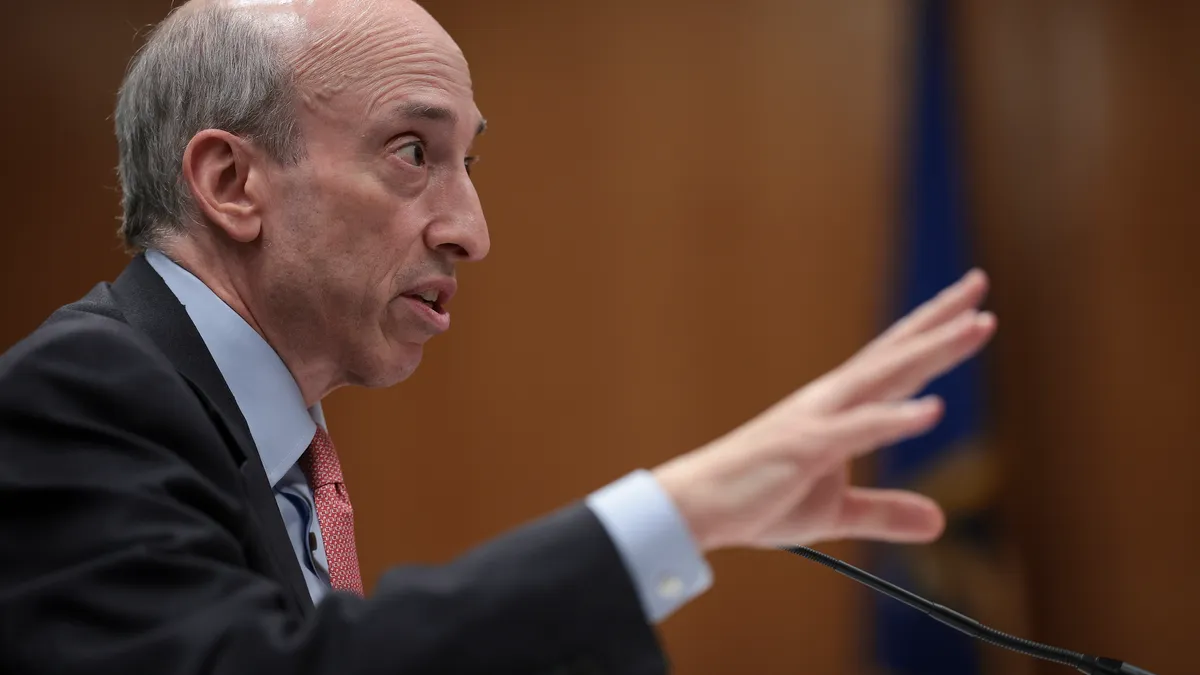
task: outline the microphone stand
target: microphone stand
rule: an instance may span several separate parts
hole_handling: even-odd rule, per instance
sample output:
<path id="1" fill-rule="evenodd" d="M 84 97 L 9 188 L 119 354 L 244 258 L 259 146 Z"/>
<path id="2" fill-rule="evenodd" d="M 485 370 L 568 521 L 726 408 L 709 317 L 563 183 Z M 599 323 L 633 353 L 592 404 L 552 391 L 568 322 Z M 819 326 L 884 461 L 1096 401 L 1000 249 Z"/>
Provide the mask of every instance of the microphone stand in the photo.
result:
<path id="1" fill-rule="evenodd" d="M 1148 671 L 1118 660 L 1088 655 L 1038 643 L 1011 635 L 988 627 L 956 611 L 922 597 L 858 568 L 808 547 L 784 547 L 784 551 L 800 556 L 828 567 L 858 582 L 905 604 L 959 631 L 985 642 L 1039 659 L 1072 667 L 1087 675 L 1154 675 Z"/>

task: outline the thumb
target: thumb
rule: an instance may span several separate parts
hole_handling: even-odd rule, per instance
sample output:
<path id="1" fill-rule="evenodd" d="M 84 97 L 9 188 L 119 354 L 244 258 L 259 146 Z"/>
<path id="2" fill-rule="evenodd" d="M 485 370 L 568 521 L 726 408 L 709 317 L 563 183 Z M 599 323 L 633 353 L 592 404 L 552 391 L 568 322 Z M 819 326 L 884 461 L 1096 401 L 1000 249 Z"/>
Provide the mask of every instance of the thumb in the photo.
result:
<path id="1" fill-rule="evenodd" d="M 941 509 L 933 500 L 914 492 L 851 487 L 844 492 L 840 512 L 831 529 L 834 538 L 874 540 L 896 543 L 925 543 L 937 539 L 945 528 L 945 516 Z"/>

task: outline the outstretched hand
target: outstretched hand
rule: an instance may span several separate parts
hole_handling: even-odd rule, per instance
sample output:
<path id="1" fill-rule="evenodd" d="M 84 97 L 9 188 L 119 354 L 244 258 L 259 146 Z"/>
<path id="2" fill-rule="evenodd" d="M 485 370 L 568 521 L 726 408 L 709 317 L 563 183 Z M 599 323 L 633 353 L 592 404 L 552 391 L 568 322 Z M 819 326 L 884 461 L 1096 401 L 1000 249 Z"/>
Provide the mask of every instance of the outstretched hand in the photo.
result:
<path id="1" fill-rule="evenodd" d="M 852 487 L 848 481 L 850 460 L 929 430 L 941 418 L 942 402 L 934 397 L 913 399 L 929 382 L 977 353 L 991 338 L 997 325 L 994 315 L 978 310 L 989 284 L 985 275 L 976 269 L 906 316 L 837 368 L 799 390 L 725 436 L 656 468 L 655 477 L 675 502 L 702 550 L 739 546 L 767 547 L 804 545 L 844 538 L 916 543 L 936 539 L 944 527 L 944 514 L 934 501 L 913 492 Z"/>

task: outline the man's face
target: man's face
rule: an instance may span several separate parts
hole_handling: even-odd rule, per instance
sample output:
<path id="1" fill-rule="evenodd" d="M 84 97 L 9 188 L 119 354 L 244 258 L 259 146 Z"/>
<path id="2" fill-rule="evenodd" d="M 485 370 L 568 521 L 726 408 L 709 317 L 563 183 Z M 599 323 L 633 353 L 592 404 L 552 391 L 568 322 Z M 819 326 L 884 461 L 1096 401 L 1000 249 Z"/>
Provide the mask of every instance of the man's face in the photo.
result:
<path id="1" fill-rule="evenodd" d="M 459 261 L 483 259 L 491 244 L 479 200 L 470 177 L 471 146 L 484 123 L 474 103 L 467 63 L 449 37 L 426 15 L 402 21 L 372 18 L 361 26 L 340 26 L 335 37 L 299 62 L 299 119 L 306 155 L 297 165 L 275 168 L 268 178 L 268 207 L 263 210 L 263 267 L 259 272 L 260 290 L 267 294 L 262 308 L 273 315 L 262 323 L 287 334 L 267 335 L 271 343 L 288 343 L 301 360 L 332 360 L 337 383 L 385 387 L 408 377 L 419 364 L 424 342 L 449 328 L 448 300 L 455 291 L 455 266 Z"/>

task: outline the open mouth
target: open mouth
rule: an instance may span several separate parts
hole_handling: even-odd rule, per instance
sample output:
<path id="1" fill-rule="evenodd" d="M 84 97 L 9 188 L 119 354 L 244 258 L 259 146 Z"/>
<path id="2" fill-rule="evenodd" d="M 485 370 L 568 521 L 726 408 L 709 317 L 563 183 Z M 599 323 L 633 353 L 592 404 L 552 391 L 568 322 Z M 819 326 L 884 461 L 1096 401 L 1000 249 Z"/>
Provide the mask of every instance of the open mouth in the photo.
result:
<path id="1" fill-rule="evenodd" d="M 428 307 L 435 312 L 440 313 L 446 313 L 445 309 L 438 299 L 438 291 L 425 291 L 420 293 L 405 294 L 404 297 L 411 298 Z"/>
<path id="2" fill-rule="evenodd" d="M 448 306 L 456 291 L 456 283 L 454 279 L 449 277 L 430 278 L 412 287 L 400 296 L 411 303 L 412 310 L 437 332 L 443 332 L 449 328 L 450 320 L 450 314 Z"/>
<path id="3" fill-rule="evenodd" d="M 423 304 L 430 308 L 435 312 L 439 314 L 444 314 L 445 310 L 439 300 L 439 293 L 435 289 L 423 292 L 407 295 L 406 296 Z"/>

